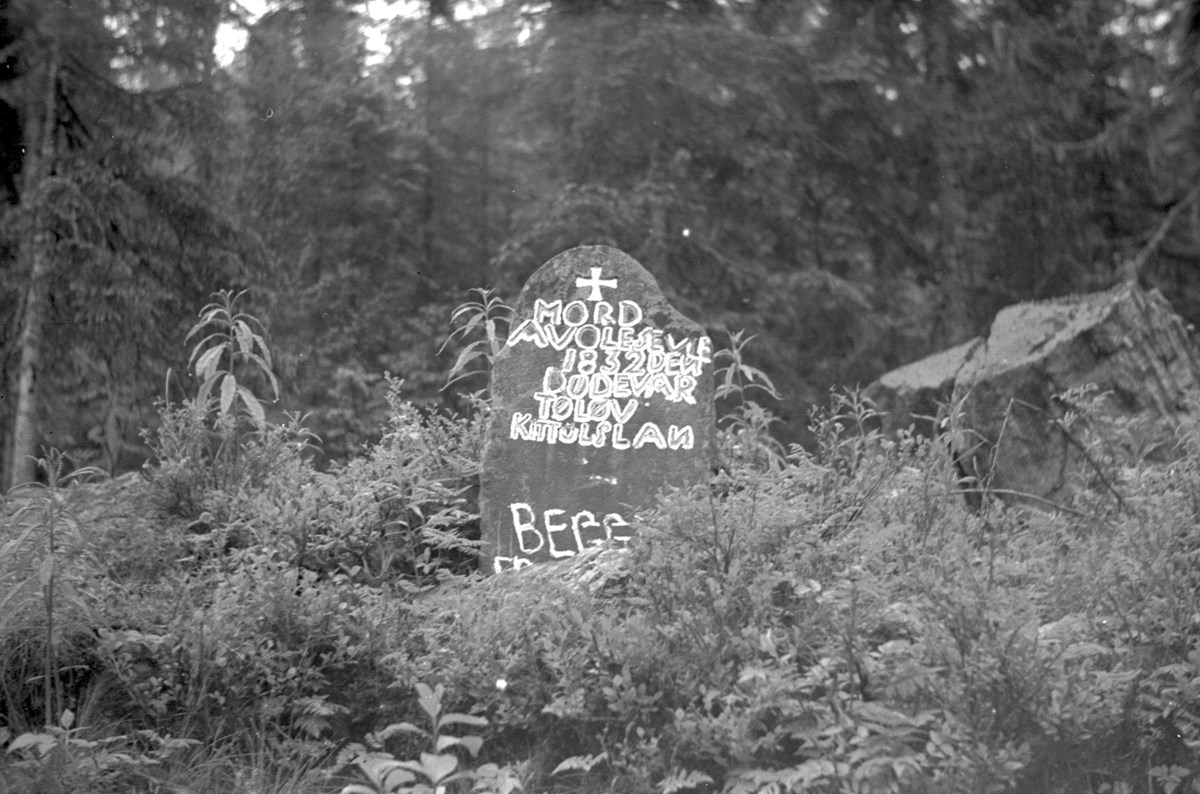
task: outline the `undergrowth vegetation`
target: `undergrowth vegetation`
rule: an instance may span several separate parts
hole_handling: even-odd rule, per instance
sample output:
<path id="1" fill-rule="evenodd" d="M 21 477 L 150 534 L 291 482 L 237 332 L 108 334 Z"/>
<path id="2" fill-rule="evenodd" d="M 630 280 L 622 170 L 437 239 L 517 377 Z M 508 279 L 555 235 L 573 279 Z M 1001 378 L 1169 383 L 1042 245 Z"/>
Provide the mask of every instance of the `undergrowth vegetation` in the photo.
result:
<path id="1" fill-rule="evenodd" d="M 739 409 L 720 431 L 718 472 L 706 485 L 668 492 L 641 517 L 630 549 L 595 549 L 574 560 L 486 578 L 474 573 L 480 447 L 487 403 L 470 418 L 421 413 L 393 385 L 390 423 L 380 443 L 339 469 L 317 471 L 300 417 L 268 422 L 249 384 L 272 383 L 266 349 L 225 296 L 202 320 L 218 328 L 193 358 L 206 389 L 181 405 L 162 405 L 156 464 L 125 493 L 129 510 L 103 522 L 80 521 L 85 503 L 108 486 L 74 485 L 50 455 L 48 483 L 7 497 L 0 524 L 0 779 L 11 791 L 368 792 L 1167 792 L 1200 791 L 1200 433 L 1182 428 L 1179 457 L 1161 464 L 1108 455 L 1099 437 L 1090 449 L 1105 488 L 1079 487 L 1077 501 L 1057 513 L 1020 509 L 989 499 L 969 510 L 942 442 L 916 437 L 884 438 L 872 430 L 873 406 L 856 394 L 837 394 L 811 421 L 818 448 L 782 450 L 768 439 L 769 418 L 750 390 L 771 385 L 740 361 L 740 337 L 720 359 L 722 395 Z"/>

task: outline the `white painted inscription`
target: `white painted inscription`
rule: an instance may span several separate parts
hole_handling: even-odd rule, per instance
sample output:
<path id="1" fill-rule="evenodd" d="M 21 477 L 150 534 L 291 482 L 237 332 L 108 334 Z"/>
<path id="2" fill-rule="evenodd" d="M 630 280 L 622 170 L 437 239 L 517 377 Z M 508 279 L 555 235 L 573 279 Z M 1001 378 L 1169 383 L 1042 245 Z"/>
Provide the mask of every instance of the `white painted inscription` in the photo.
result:
<path id="1" fill-rule="evenodd" d="M 651 447 L 663 450 L 692 450 L 696 444 L 693 426 L 633 421 L 638 408 L 656 398 L 675 403 L 696 404 L 695 392 L 705 364 L 712 362 L 711 342 L 706 336 L 677 338 L 661 329 L 642 326 L 643 310 L 636 301 L 620 300 L 614 303 L 604 300 L 602 288 L 617 288 L 617 278 L 603 278 L 602 268 L 592 267 L 588 276 L 576 279 L 576 287 L 591 290 L 586 300 L 535 300 L 533 316 L 520 324 L 506 341 L 509 346 L 528 344 L 564 352 L 560 365 L 547 367 L 532 410 L 512 413 L 508 438 L 550 444 L 575 444 L 588 447 L 638 450 Z"/>
<path id="2" fill-rule="evenodd" d="M 536 510 L 529 503 L 515 502 L 509 505 L 512 528 L 517 540 L 518 552 L 508 556 L 493 557 L 493 568 L 496 573 L 506 570 L 516 570 L 532 564 L 531 555 L 547 551 L 551 559 L 574 557 L 586 548 L 606 543 L 621 546 L 627 544 L 631 536 L 630 524 L 618 513 L 598 514 L 589 510 L 579 510 L 570 515 L 563 509 Z"/>

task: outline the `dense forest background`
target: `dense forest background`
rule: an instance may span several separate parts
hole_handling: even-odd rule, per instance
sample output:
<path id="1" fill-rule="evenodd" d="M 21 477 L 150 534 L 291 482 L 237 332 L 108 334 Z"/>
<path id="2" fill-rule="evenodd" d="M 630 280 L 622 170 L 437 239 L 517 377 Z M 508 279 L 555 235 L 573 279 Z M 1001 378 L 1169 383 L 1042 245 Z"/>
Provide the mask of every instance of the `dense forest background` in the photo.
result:
<path id="1" fill-rule="evenodd" d="M 1004 304 L 1108 287 L 1130 277 L 1162 290 L 1186 319 L 1200 321 L 1200 5 L 1193 0 L 436 0 L 427 3 L 342 0 L 272 0 L 259 9 L 231 0 L 5 0 L 0 3 L 0 404 L 5 483 L 31 476 L 23 455 L 40 443 L 112 469 L 136 467 L 145 456 L 138 431 L 155 420 L 155 400 L 187 395 L 185 334 L 214 290 L 250 288 L 249 308 L 265 321 L 284 393 L 275 410 L 302 410 L 332 459 L 349 455 L 377 433 L 387 409 L 385 372 L 402 379 L 416 402 L 462 409 L 461 395 L 441 390 L 455 350 L 439 352 L 453 308 L 485 285 L 512 300 L 530 272 L 574 244 L 610 244 L 627 251 L 656 275 L 670 300 L 722 341 L 730 330 L 758 335 L 746 355 L 781 387 L 779 410 L 795 440 L 809 407 L 833 384 L 866 383 L 886 370 L 980 333 Z M 386 10 L 383 43 L 368 34 Z"/>

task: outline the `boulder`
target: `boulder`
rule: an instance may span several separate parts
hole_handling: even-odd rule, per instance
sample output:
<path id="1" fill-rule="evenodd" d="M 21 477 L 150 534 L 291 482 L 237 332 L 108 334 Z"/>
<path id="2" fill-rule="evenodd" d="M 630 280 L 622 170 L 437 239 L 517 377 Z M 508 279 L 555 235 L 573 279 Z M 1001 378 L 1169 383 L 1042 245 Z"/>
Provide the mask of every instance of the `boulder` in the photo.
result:
<path id="1" fill-rule="evenodd" d="M 1185 325 L 1160 293 L 1126 283 L 1104 292 L 1007 307 L 997 315 L 985 340 L 969 343 L 884 375 L 868 392 L 891 418 L 890 427 L 898 427 L 904 416 L 928 411 L 928 399 L 950 405 L 949 441 L 958 469 L 980 489 L 1013 501 L 1052 506 L 1068 501 L 1078 483 L 1099 472 L 1094 455 L 1088 449 L 1089 432 L 1103 440 L 1108 453 L 1124 453 L 1127 459 L 1171 454 L 1179 424 L 1200 392 L 1200 352 Z M 1080 417 L 1075 403 L 1090 389 L 1090 408 Z M 946 401 L 946 380 L 953 369 L 953 386 Z"/>

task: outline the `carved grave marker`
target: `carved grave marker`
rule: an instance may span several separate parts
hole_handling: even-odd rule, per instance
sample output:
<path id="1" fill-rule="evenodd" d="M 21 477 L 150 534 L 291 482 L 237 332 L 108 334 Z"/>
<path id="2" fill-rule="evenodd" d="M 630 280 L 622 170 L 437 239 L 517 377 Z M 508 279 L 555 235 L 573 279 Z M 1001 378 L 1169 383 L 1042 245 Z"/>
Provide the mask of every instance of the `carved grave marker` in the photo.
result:
<path id="1" fill-rule="evenodd" d="M 484 451 L 481 498 L 483 570 L 495 572 L 523 567 L 535 562 L 572 557 L 587 547 L 611 540 L 619 544 L 630 539 L 635 511 L 651 506 L 660 488 L 706 482 L 710 472 L 714 427 L 712 344 L 703 329 L 668 305 L 652 275 L 632 258 L 613 248 L 598 246 L 571 249 L 553 258 L 531 276 L 516 303 L 508 342 L 493 363 L 491 392 L 493 412 Z"/>

